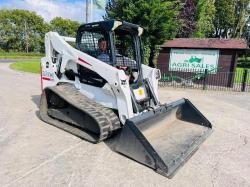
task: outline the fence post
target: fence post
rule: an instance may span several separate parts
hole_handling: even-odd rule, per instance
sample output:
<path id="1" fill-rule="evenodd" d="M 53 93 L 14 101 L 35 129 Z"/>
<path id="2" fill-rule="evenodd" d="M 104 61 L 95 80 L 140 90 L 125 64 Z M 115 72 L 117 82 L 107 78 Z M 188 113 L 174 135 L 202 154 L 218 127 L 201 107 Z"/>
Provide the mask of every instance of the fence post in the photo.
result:
<path id="1" fill-rule="evenodd" d="M 242 85 L 241 90 L 243 93 L 246 89 L 247 82 L 247 78 L 248 70 L 246 69 L 244 69 L 244 71 L 242 79 Z"/>
<path id="2" fill-rule="evenodd" d="M 207 89 L 206 88 L 206 79 L 208 72 L 208 71 L 209 70 L 205 69 L 203 83 L 203 90 Z"/>

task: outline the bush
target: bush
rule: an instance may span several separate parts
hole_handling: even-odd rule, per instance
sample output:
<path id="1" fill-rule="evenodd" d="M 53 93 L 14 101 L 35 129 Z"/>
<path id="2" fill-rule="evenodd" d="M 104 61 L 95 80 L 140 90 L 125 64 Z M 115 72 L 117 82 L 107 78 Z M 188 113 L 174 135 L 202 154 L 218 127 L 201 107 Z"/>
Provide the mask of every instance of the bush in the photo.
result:
<path id="1" fill-rule="evenodd" d="M 239 57 L 237 60 L 237 67 L 248 68 L 250 68 L 250 57 Z"/>
<path id="2" fill-rule="evenodd" d="M 42 57 L 43 55 L 44 57 L 44 54 L 38 53 L 33 53 L 17 52 L 13 52 L 15 51 L 9 52 L 5 52 L 0 50 L 0 59 L 20 59 L 18 58 L 23 59 L 34 59 L 32 58 L 38 59 Z"/>

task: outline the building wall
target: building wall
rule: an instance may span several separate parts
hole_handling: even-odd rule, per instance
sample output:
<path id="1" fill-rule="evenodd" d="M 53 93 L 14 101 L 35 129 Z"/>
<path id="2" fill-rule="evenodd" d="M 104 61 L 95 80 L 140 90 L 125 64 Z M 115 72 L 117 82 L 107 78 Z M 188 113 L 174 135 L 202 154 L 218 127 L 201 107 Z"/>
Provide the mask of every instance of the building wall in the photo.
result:
<path id="1" fill-rule="evenodd" d="M 210 74 L 207 79 L 207 83 L 211 85 L 220 86 L 224 86 L 229 87 L 233 85 L 234 75 L 233 73 L 224 73 L 227 72 L 235 72 L 236 68 L 236 51 L 231 49 L 220 49 L 219 56 L 218 64 L 219 70 L 218 68 L 217 74 Z M 158 57 L 158 62 L 157 66 L 161 71 L 163 75 L 169 73 L 169 68 L 168 70 L 170 58 L 170 48 L 163 48 L 160 53 Z M 188 72 L 189 73 L 184 73 L 186 78 L 194 75 L 194 73 Z M 182 72 L 173 72 L 178 76 L 184 76 Z M 202 81 L 198 82 L 196 83 L 201 83 Z M 222 78 L 223 75 L 223 80 Z"/>

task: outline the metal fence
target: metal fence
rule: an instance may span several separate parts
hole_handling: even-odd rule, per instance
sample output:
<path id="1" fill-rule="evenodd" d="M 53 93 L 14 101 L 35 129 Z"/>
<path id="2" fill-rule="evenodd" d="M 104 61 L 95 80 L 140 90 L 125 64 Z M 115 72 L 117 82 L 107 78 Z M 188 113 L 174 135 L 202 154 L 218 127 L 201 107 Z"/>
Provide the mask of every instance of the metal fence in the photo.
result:
<path id="1" fill-rule="evenodd" d="M 207 69 L 202 71 L 193 69 L 175 69 L 174 71 L 170 71 L 166 68 L 158 67 L 161 71 L 162 76 L 159 82 L 159 86 L 167 86 L 183 88 L 188 88 L 208 90 L 231 91 L 250 92 L 250 70 L 246 69 L 239 69 L 234 72 L 225 72 L 221 71 L 215 72 L 218 70 L 207 70 Z"/>

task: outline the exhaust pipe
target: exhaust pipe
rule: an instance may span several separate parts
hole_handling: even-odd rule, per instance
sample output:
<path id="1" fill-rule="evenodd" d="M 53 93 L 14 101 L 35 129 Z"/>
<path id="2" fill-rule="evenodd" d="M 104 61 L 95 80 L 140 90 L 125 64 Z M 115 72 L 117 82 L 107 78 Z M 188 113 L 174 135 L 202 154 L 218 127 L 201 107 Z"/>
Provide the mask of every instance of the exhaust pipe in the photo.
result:
<path id="1" fill-rule="evenodd" d="M 212 125 L 190 101 L 186 99 L 182 99 L 160 107 L 156 110 L 147 112 L 127 120 L 124 126 L 118 136 L 117 142 L 114 150 L 141 163 L 153 169 L 160 174 L 169 178 L 172 178 L 178 169 L 191 157 L 212 131 Z"/>

